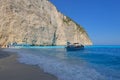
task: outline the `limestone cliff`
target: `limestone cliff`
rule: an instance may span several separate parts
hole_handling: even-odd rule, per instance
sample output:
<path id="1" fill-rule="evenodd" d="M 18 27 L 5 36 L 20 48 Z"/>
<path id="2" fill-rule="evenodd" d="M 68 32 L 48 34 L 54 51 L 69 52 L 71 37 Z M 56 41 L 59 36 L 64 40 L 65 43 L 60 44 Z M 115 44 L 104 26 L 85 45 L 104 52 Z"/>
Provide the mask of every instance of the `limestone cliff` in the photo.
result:
<path id="1" fill-rule="evenodd" d="M 86 32 L 82 27 L 78 25 L 73 21 L 69 18 L 58 12 L 55 6 L 48 1 L 50 0 L 0 0 L 0 45 L 4 46 L 5 45 L 9 43 L 15 42 L 20 43 L 24 43 L 38 45 L 65 45 L 67 41 L 73 42 L 77 42 L 77 41 L 85 45 L 91 45 L 92 43 L 88 36 Z"/>

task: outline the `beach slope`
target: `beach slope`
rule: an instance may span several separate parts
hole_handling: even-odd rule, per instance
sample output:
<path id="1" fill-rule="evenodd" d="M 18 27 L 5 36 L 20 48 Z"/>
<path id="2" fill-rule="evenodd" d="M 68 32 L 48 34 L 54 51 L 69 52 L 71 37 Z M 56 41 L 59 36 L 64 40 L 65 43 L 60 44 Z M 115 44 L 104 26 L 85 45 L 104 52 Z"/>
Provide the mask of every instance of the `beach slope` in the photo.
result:
<path id="1" fill-rule="evenodd" d="M 58 80 L 56 77 L 50 74 L 46 73 L 41 69 L 40 70 L 37 66 L 33 66 L 19 63 L 17 60 L 17 56 L 18 58 L 17 54 L 9 52 L 2 51 L 2 49 L 0 49 L 0 79 L 3 80 Z"/>

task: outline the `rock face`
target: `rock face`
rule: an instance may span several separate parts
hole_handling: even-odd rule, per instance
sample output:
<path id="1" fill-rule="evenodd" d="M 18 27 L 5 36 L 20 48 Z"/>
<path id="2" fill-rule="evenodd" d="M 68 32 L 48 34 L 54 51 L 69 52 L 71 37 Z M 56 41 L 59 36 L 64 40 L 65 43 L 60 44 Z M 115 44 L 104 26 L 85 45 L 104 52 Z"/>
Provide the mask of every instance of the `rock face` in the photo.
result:
<path id="1" fill-rule="evenodd" d="M 0 45 L 3 46 L 13 42 L 16 42 L 21 44 L 25 44 L 42 45 L 65 45 L 67 41 L 72 42 L 79 42 L 85 45 L 91 45 L 92 43 L 87 34 L 85 30 L 80 26 L 69 18 L 58 12 L 55 6 L 48 1 L 50 0 L 0 0 Z"/>

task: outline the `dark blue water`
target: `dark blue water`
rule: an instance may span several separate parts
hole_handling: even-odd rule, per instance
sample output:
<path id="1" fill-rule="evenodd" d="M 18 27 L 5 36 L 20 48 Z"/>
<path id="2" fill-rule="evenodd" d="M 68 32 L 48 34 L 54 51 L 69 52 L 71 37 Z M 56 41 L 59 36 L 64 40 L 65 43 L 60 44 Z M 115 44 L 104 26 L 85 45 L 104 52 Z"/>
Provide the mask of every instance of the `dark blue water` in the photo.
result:
<path id="1" fill-rule="evenodd" d="M 107 77 L 108 79 L 109 80 L 120 80 L 120 46 L 88 46 L 85 48 L 86 49 L 81 51 L 75 52 L 67 52 L 69 53 L 69 57 L 70 56 L 82 59 L 89 63 L 91 67 L 92 67 L 101 74 Z"/>
<path id="2" fill-rule="evenodd" d="M 120 80 L 120 46 L 86 46 L 84 50 L 68 52 L 63 48 L 58 48 L 60 47 L 54 48 L 56 47 L 44 48 L 38 48 L 18 49 L 19 54 L 21 57 L 19 60 L 24 63 L 28 64 L 37 65 L 44 69 L 45 71 L 57 76 L 60 80 Z"/>

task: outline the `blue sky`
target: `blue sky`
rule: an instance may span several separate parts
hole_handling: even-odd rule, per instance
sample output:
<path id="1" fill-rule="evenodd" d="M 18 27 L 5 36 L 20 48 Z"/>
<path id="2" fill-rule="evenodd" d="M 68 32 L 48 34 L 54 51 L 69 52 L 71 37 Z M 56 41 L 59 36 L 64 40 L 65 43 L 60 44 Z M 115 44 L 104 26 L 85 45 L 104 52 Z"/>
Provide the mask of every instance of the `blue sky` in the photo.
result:
<path id="1" fill-rule="evenodd" d="M 89 36 L 94 44 L 95 45 L 120 45 L 120 0 L 50 0 L 57 8 L 61 13 L 67 16 L 68 16 L 83 27 L 87 32 Z"/>

